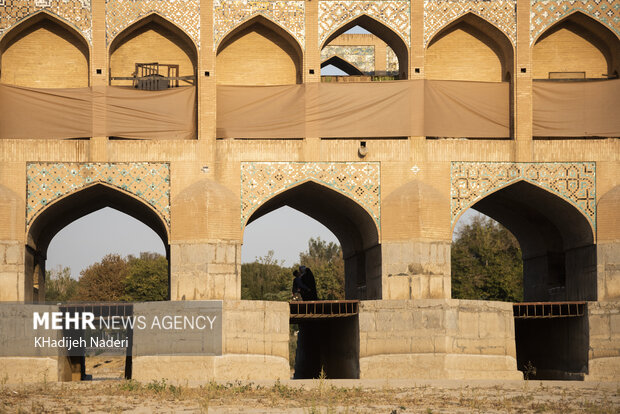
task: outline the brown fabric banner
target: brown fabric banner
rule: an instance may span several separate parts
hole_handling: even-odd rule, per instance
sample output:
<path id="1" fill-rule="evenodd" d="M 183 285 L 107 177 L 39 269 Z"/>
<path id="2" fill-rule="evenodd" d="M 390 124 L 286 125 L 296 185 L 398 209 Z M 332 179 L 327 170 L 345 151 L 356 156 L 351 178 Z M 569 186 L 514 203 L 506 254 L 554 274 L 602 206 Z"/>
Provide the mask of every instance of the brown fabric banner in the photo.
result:
<path id="1" fill-rule="evenodd" d="M 133 89 L 107 86 L 88 88 L 62 89 L 39 89 L 18 87 L 0 84 L 0 139 L 58 139 L 100 136 L 112 136 L 137 139 L 190 139 L 196 137 L 195 87 L 174 88 L 162 91 L 141 91 Z"/>
<path id="2" fill-rule="evenodd" d="M 318 83 L 318 92 L 308 104 L 310 110 L 308 122 L 315 123 L 318 136 L 326 138 L 349 137 L 371 137 L 408 136 L 423 135 L 423 111 L 422 102 L 415 99 L 422 96 L 424 86 L 423 81 L 401 82 L 393 82 L 355 83 Z"/>
<path id="3" fill-rule="evenodd" d="M 562 137 L 587 136 L 620 137 L 620 79 L 582 82 L 550 82 L 538 81 L 533 83 L 533 135 L 541 137 Z"/>
<path id="4" fill-rule="evenodd" d="M 131 88 L 106 87 L 105 99 L 106 103 L 106 133 L 100 135 L 139 139 L 189 139 L 196 138 L 196 100 L 194 87 L 184 87 L 172 88 L 161 91 L 144 91 Z"/>
<path id="5" fill-rule="evenodd" d="M 0 139 L 34 139 L 57 138 L 76 138 L 92 136 L 92 94 L 90 88 L 60 89 L 33 89 L 0 84 Z"/>
<path id="6" fill-rule="evenodd" d="M 449 81 L 429 81 L 425 81 L 424 96 L 424 135 L 434 137 L 464 137 L 487 138 L 510 138 L 510 98 L 509 83 Z"/>
<path id="7" fill-rule="evenodd" d="M 296 138 L 305 136 L 305 94 L 304 85 L 260 86 L 223 86 L 217 86 L 217 129 L 216 133 L 218 138 Z"/>
<path id="8" fill-rule="evenodd" d="M 405 81 L 362 83 L 319 83 L 300 85 L 253 87 L 221 85 L 217 87 L 217 138 L 298 138 L 313 136 L 328 138 L 349 137 L 390 137 L 413 136 L 480 137 L 509 137 L 509 83 L 410 80 Z"/>

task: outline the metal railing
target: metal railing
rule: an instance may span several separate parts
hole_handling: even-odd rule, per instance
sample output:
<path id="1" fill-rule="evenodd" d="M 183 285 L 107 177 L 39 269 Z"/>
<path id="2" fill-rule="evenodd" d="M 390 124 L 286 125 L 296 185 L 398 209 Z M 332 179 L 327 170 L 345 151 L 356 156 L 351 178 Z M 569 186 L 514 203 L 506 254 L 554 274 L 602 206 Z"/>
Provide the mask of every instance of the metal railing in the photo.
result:
<path id="1" fill-rule="evenodd" d="M 518 303 L 513 304 L 514 319 L 531 319 L 554 318 L 579 317 L 584 315 L 586 311 L 586 301 L 574 301 L 572 302 L 540 302 Z"/>
<path id="2" fill-rule="evenodd" d="M 359 312 L 359 300 L 330 300 L 328 301 L 294 301 L 289 303 L 290 307 L 290 316 L 291 320 L 295 319 L 299 320 L 349 317 L 357 315 Z"/>

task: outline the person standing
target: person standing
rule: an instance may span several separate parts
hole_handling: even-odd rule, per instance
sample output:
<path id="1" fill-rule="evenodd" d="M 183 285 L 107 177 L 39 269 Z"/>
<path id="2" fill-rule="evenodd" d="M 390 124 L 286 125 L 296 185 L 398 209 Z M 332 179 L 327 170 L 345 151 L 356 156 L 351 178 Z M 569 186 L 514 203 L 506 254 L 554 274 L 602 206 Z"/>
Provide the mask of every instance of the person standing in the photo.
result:
<path id="1" fill-rule="evenodd" d="M 304 300 L 314 300 L 318 300 L 318 296 L 317 291 L 315 278 L 311 270 L 305 266 L 299 266 L 299 272 L 301 275 L 301 280 L 305 286 L 307 286 L 309 291 L 307 299 L 304 296 Z"/>

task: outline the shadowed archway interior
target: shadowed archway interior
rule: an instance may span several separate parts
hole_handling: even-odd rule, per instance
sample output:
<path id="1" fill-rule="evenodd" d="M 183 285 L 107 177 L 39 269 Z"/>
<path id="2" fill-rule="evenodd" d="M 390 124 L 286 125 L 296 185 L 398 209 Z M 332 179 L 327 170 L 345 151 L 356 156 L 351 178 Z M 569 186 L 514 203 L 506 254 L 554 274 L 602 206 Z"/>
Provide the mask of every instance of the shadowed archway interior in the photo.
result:
<path id="1" fill-rule="evenodd" d="M 521 181 L 499 190 L 476 203 L 473 208 L 501 223 L 517 238 L 523 254 L 523 281 L 525 302 L 587 301 L 597 299 L 596 249 L 592 228 L 586 217 L 576 208 L 552 193 L 527 182 Z M 530 375 L 537 379 L 582 379 L 587 370 L 589 345 L 587 317 L 535 319 L 515 319 L 515 332 L 518 368 L 525 372 L 529 371 L 528 366 L 536 368 L 536 373 Z"/>

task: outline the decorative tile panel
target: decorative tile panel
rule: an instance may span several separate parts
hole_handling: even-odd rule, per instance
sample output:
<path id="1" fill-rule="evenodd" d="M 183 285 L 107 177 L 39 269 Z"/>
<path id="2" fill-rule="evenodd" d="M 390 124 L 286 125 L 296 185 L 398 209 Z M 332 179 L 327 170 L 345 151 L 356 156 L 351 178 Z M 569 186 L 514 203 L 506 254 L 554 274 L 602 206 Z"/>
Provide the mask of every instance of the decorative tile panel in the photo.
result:
<path id="1" fill-rule="evenodd" d="M 299 43 L 303 50 L 305 46 L 305 1 L 267 0 L 262 1 L 250 0 L 214 0 L 214 10 L 213 14 L 214 24 L 214 50 L 216 50 L 220 42 L 231 31 L 242 23 L 257 15 L 262 15 L 280 26 L 291 34 Z"/>
<path id="2" fill-rule="evenodd" d="M 530 45 L 532 45 L 541 33 L 542 33 L 556 22 L 576 11 L 580 11 L 593 18 L 599 21 L 620 36 L 620 2 L 617 0 L 531 0 L 530 29 Z"/>
<path id="3" fill-rule="evenodd" d="M 51 14 L 70 25 L 83 35 L 90 45 L 92 42 L 92 23 L 91 0 L 0 0 L 0 4 L 3 8 L 0 13 L 0 37 L 11 28 L 33 14 L 43 10 Z"/>
<path id="4" fill-rule="evenodd" d="M 451 162 L 451 218 L 453 226 L 464 211 L 489 194 L 518 181 L 526 181 L 545 189 L 557 195 L 579 209 L 589 221 L 594 230 L 596 226 L 596 192 L 595 163 L 591 162 L 541 163 L 485 162 Z"/>
<path id="5" fill-rule="evenodd" d="M 103 183 L 117 188 L 142 200 L 156 211 L 170 229 L 170 169 L 168 163 L 27 163 L 27 183 L 26 222 L 29 226 L 35 217 L 56 200 L 69 194 L 96 183 Z"/>
<path id="6" fill-rule="evenodd" d="M 516 0 L 468 0 L 464 1 L 446 0 L 424 0 L 424 43 L 426 47 L 433 37 L 443 28 L 453 21 L 468 13 L 473 13 L 492 24 L 505 34 L 510 39 L 513 44 L 516 44 Z"/>
<path id="7" fill-rule="evenodd" d="M 243 227 L 252 214 L 265 202 L 274 196 L 298 184 L 308 181 L 313 181 L 326 186 L 341 193 L 357 202 L 369 213 L 374 220 L 378 228 L 380 228 L 380 163 L 376 162 L 242 162 L 241 167 L 241 226 Z"/>
<path id="8" fill-rule="evenodd" d="M 375 70 L 375 53 L 374 46 L 325 46 L 321 51 L 321 62 L 323 62 L 334 56 L 338 56 L 345 61 L 351 64 L 365 74 L 374 74 Z"/>
<path id="9" fill-rule="evenodd" d="M 410 46 L 410 2 L 406 0 L 378 1 L 349 0 L 347 1 L 319 1 L 319 46 L 340 27 L 349 22 L 362 15 L 367 15 L 381 22 L 394 31 L 402 37 L 407 46 Z"/>
<path id="10" fill-rule="evenodd" d="M 186 33 L 194 42 L 197 48 L 200 48 L 200 0 L 106 0 L 106 37 L 108 45 L 112 42 L 115 36 L 129 26 L 152 13 L 156 13 L 168 20 Z"/>

